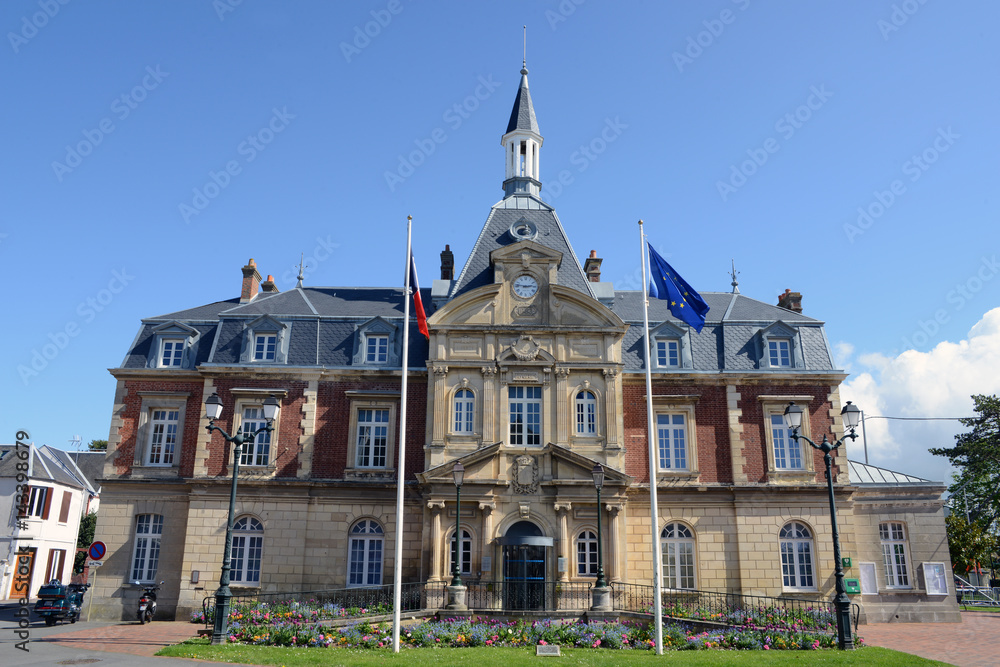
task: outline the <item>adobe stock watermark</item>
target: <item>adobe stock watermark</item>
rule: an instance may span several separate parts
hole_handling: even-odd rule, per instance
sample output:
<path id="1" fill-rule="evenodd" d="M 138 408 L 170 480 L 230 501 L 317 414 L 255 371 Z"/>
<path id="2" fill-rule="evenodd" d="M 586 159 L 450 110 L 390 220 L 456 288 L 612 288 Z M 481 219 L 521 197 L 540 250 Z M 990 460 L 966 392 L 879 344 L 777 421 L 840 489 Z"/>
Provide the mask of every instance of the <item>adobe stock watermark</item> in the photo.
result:
<path id="1" fill-rule="evenodd" d="M 233 178 L 242 173 L 243 166 L 252 162 L 273 142 L 277 135 L 285 130 L 296 115 L 289 113 L 286 106 L 281 109 L 273 108 L 271 117 L 263 127 L 248 136 L 236 146 L 237 155 L 243 156 L 243 160 L 234 159 L 227 161 L 219 171 L 209 170 L 208 179 L 201 187 L 194 187 L 190 204 L 183 202 L 178 205 L 178 211 L 185 223 L 189 224 L 192 218 L 198 215 L 231 184 Z"/>
<path id="2" fill-rule="evenodd" d="M 73 145 L 66 145 L 63 162 L 53 161 L 51 165 L 57 180 L 61 183 L 66 175 L 71 173 L 82 164 L 84 159 L 92 153 L 116 128 L 113 118 L 109 116 L 100 120 L 95 128 L 82 130 L 83 138 Z M 129 91 L 113 99 L 110 105 L 110 112 L 120 121 L 127 119 L 132 113 L 170 74 L 161 70 L 159 65 L 145 67 L 146 73 L 140 82 Z"/>
<path id="3" fill-rule="evenodd" d="M 390 192 L 394 192 L 398 186 L 404 183 L 436 150 L 438 145 L 447 141 L 449 134 L 443 127 L 437 127 L 425 138 L 413 140 L 415 148 L 405 155 L 399 154 L 396 169 L 384 171 L 384 177 Z M 441 118 L 452 132 L 457 131 L 485 101 L 489 99 L 500 84 L 493 79 L 493 74 L 485 77 L 481 75 L 477 77 L 478 84 L 472 93 L 446 109 Z"/>
<path id="4" fill-rule="evenodd" d="M 718 180 L 715 186 L 723 202 L 747 183 L 770 158 L 781 149 L 781 142 L 772 136 L 763 141 L 760 148 L 750 148 L 745 151 L 749 157 L 738 165 L 732 164 L 729 179 L 726 181 Z M 780 134 L 782 141 L 788 141 L 813 117 L 813 113 L 823 107 L 834 94 L 826 89 L 825 83 L 818 86 L 810 86 L 810 93 L 804 103 L 779 118 L 774 125 L 774 130 Z"/>
<path id="5" fill-rule="evenodd" d="M 75 310 L 77 318 L 71 319 L 61 328 L 47 334 L 47 341 L 31 350 L 29 363 L 17 365 L 17 372 L 24 386 L 28 386 L 29 382 L 47 368 L 71 342 L 75 338 L 82 332 L 82 328 L 96 319 L 135 278 L 124 267 L 120 270 L 112 270 L 111 277 L 106 286 L 93 295 L 88 297 L 79 303 Z"/>
<path id="6" fill-rule="evenodd" d="M 621 279 L 614 282 L 616 291 L 622 291 L 633 290 L 637 291 L 642 290 L 643 284 L 642 280 L 643 274 L 643 268 L 641 263 L 636 265 L 631 273 L 623 275 Z M 656 249 L 660 255 L 669 261 L 673 255 L 661 243 Z M 647 269 L 647 280 L 648 278 L 648 267 Z"/>
<path id="7" fill-rule="evenodd" d="M 701 22 L 705 29 L 692 36 L 688 36 L 683 53 L 675 50 L 672 55 L 673 61 L 679 72 L 683 73 L 686 66 L 691 65 L 709 48 L 715 44 L 725 31 L 727 26 L 735 22 L 737 15 L 733 10 L 727 8 L 722 10 L 717 18 L 707 19 Z M 751 0 L 730 0 L 733 4 L 737 5 L 740 11 L 744 11 L 751 5 Z"/>
<path id="8" fill-rule="evenodd" d="M 404 9 L 401 0 L 389 0 L 384 9 L 370 10 L 371 20 L 355 26 L 353 32 L 353 38 L 351 42 L 341 41 L 339 47 L 347 63 L 351 62 L 353 58 L 361 54 L 382 32 L 386 28 L 390 25 L 394 17 L 401 13 Z"/>
<path id="9" fill-rule="evenodd" d="M 330 235 L 324 238 L 322 237 L 316 237 L 316 245 L 310 255 L 304 256 L 303 261 L 304 265 L 301 270 L 303 277 L 306 278 L 316 271 L 319 265 L 332 257 L 335 250 L 339 248 L 341 244 L 333 242 Z M 296 282 L 300 269 L 297 264 L 281 275 L 282 284 L 287 284 Z"/>
<path id="10" fill-rule="evenodd" d="M 849 242 L 853 244 L 856 238 L 864 234 L 895 204 L 899 197 L 907 192 L 907 187 L 902 179 L 894 179 L 885 190 L 873 190 L 873 199 L 867 204 L 857 208 L 858 215 L 854 224 L 844 223 L 843 228 Z M 918 154 L 914 154 L 901 165 L 901 170 L 911 183 L 918 181 L 944 153 L 948 151 L 961 136 L 953 131 L 951 125 L 946 128 L 938 128 L 937 135 L 930 145 Z"/>
<path id="11" fill-rule="evenodd" d="M 935 311 L 932 317 L 925 321 L 918 319 L 917 327 L 909 337 L 902 337 L 902 350 L 926 346 L 941 331 L 941 327 L 949 322 L 952 314 L 961 310 L 1000 272 L 1000 264 L 995 253 L 989 257 L 982 256 L 978 265 L 971 275 L 964 281 L 956 284 L 945 296 L 946 303 L 951 306 L 950 310 L 946 308 L 940 308 Z"/>
<path id="12" fill-rule="evenodd" d="M 32 39 L 58 14 L 63 6 L 69 4 L 70 0 L 39 0 L 37 5 L 42 10 L 22 17 L 20 29 L 17 33 L 10 31 L 6 35 L 15 54 L 18 54 L 22 46 L 26 45 Z"/>
<path id="13" fill-rule="evenodd" d="M 212 6 L 221 22 L 225 20 L 227 14 L 234 12 L 243 2 L 243 0 L 213 0 Z"/>
<path id="14" fill-rule="evenodd" d="M 549 24 L 552 31 L 556 30 L 559 24 L 564 22 L 575 13 L 578 7 L 586 2 L 586 0 L 561 0 L 557 6 L 557 12 L 550 9 L 545 10 L 544 15 Z"/>
<path id="15" fill-rule="evenodd" d="M 879 19 L 876 24 L 885 41 L 889 40 L 891 34 L 901 29 L 909 20 L 914 15 L 919 11 L 922 6 L 926 4 L 928 0 L 903 0 L 902 2 L 892 5 L 892 10 L 889 16 L 888 20 L 883 19 Z"/>
<path id="16" fill-rule="evenodd" d="M 570 164 L 576 167 L 576 173 L 583 173 L 607 150 L 608 146 L 616 141 L 629 126 L 621 121 L 618 115 L 614 119 L 606 118 L 603 127 L 593 139 L 585 144 L 581 144 L 569 157 Z M 550 203 L 563 193 L 565 187 L 570 185 L 576 180 L 572 171 L 566 168 L 557 172 L 556 177 L 543 186 L 542 197 L 545 201 Z"/>

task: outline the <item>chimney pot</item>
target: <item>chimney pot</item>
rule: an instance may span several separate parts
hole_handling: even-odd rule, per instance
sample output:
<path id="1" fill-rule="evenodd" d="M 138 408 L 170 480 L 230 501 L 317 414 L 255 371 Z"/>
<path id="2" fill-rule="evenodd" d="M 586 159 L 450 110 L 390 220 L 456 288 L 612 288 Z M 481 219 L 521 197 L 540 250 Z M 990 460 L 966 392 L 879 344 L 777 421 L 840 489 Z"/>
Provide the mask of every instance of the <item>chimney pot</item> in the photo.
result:
<path id="1" fill-rule="evenodd" d="M 600 282 L 601 276 L 601 265 L 603 260 L 597 257 L 596 250 L 591 250 L 588 258 L 585 260 L 584 271 L 589 282 Z"/>
<path id="2" fill-rule="evenodd" d="M 261 283 L 261 291 L 265 293 L 277 293 L 280 291 L 275 284 L 273 276 L 269 274 L 267 277 L 267 280 Z"/>
<path id="3" fill-rule="evenodd" d="M 785 292 L 779 295 L 778 304 L 776 304 L 780 307 L 797 313 L 801 313 L 803 309 L 801 304 L 802 294 L 798 292 L 792 292 L 790 289 L 786 288 Z"/>
<path id="4" fill-rule="evenodd" d="M 440 253 L 440 258 L 441 262 L 440 266 L 441 276 L 441 280 L 454 280 L 454 254 L 450 249 L 450 245 L 446 244 L 445 250 Z"/>
<path id="5" fill-rule="evenodd" d="M 240 303 L 248 303 L 258 294 L 261 280 L 261 276 L 256 267 L 254 259 L 250 258 L 247 264 L 241 269 L 243 274 L 243 279 L 240 299 Z"/>

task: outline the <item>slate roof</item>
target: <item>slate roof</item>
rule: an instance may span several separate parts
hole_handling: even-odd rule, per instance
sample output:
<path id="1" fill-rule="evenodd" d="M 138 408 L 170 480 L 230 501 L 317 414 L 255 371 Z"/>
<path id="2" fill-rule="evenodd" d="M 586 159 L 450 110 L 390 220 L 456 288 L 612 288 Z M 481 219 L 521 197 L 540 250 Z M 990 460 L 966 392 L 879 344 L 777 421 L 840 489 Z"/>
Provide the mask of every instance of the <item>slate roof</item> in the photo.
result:
<path id="1" fill-rule="evenodd" d="M 879 485 L 898 485 L 943 484 L 943 482 L 937 482 L 859 462 L 848 460 L 848 467 L 849 477 L 851 483 L 858 486 Z"/>
<path id="2" fill-rule="evenodd" d="M 521 72 L 521 82 L 514 103 L 507 128 L 505 134 L 517 130 L 524 130 L 532 132 L 540 136 L 540 133 L 531 98 L 527 78 L 528 71 L 525 67 Z"/>
<path id="3" fill-rule="evenodd" d="M 493 251 L 521 241 L 511 236 L 509 227 L 523 218 L 536 226 L 537 232 L 534 242 L 562 253 L 563 257 L 558 270 L 558 281 L 560 285 L 575 289 L 593 297 L 589 283 L 566 234 L 553 208 L 531 195 L 513 195 L 494 205 L 465 265 L 462 270 L 451 293 L 452 298 L 468 291 L 493 283 L 493 273 L 490 262 L 490 256 Z"/>
<path id="4" fill-rule="evenodd" d="M 28 459 L 17 456 L 15 445 L 0 445 L 0 477 L 15 477 L 20 471 L 16 467 L 18 463 L 28 460 L 28 479 L 46 481 L 74 488 L 83 489 L 96 494 L 96 486 L 76 464 L 69 452 L 53 448 L 46 445 L 38 446 L 32 444 L 27 448 Z"/>

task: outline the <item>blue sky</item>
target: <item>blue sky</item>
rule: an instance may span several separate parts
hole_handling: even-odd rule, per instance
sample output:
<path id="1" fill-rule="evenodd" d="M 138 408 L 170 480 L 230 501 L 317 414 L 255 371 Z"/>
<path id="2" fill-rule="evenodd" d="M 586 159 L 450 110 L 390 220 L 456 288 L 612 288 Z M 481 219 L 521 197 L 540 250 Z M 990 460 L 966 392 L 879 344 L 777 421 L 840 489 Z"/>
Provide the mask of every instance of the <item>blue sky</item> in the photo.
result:
<path id="1" fill-rule="evenodd" d="M 3 442 L 26 428 L 37 442 L 66 447 L 74 433 L 86 440 L 107 437 L 115 382 L 106 370 L 120 363 L 141 319 L 238 295 L 242 266 L 250 257 L 284 289 L 292 287 L 301 252 L 311 285 L 393 285 L 401 274 L 406 215 L 414 217 L 414 251 L 426 283 L 437 274 L 438 254 L 447 242 L 462 265 L 492 204 L 502 196 L 503 156 L 499 143 L 516 91 L 522 54 L 522 24 L 528 24 L 528 76 L 542 134 L 542 194 L 555 205 L 579 255 L 596 248 L 607 280 L 636 289 L 639 254 L 636 219 L 644 218 L 650 238 L 692 285 L 703 291 L 728 291 L 730 260 L 735 259 L 742 293 L 772 303 L 785 287 L 802 293 L 805 313 L 824 321 L 842 366 L 853 374 L 843 392 L 873 415 L 958 416 L 970 414 L 969 394 L 998 392 L 1000 315 L 986 316 L 998 303 L 996 160 L 1000 99 L 992 78 L 1000 48 L 989 29 L 1000 21 L 1000 6 L 989 2 L 854 1 L 793 3 L 739 1 L 615 3 L 576 0 L 491 3 L 204 1 L 161 2 L 8 1 L 0 5 L 5 150 L 0 165 L 0 252 L 12 289 L 2 388 Z M 952 423 L 893 424 L 884 420 L 868 429 L 871 462 L 942 480 L 944 463 L 925 455 L 926 447 L 948 444 L 961 427 Z"/>

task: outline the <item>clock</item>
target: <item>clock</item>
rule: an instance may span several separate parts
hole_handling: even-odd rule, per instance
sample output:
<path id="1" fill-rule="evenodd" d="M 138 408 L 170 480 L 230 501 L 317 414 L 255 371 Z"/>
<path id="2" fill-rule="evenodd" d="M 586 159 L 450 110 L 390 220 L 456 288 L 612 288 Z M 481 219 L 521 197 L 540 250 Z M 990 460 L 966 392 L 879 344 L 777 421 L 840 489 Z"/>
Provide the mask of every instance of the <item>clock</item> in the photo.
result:
<path id="1" fill-rule="evenodd" d="M 538 284 L 534 277 L 527 275 L 522 275 L 514 280 L 512 287 L 514 295 L 520 298 L 527 299 L 535 295 L 538 289 Z"/>

